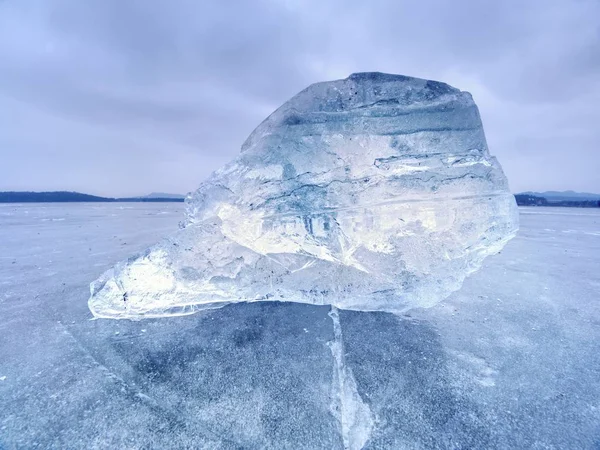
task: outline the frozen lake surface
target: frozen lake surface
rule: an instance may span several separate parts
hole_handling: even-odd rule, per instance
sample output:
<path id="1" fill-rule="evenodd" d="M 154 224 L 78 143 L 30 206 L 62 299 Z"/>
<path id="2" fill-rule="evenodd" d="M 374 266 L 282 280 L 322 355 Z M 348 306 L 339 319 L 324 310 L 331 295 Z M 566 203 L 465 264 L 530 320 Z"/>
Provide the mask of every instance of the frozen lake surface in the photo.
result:
<path id="1" fill-rule="evenodd" d="M 182 204 L 123 204 L 50 204 L 0 205 L 0 448 L 7 448 L 327 448 L 356 447 L 366 440 L 365 448 L 531 448 L 583 449 L 600 448 L 600 209 L 521 208 L 521 232 L 499 255 L 488 259 L 480 271 L 467 279 L 462 289 L 435 308 L 414 310 L 404 319 L 385 313 L 340 312 L 337 333 L 328 307 L 288 303 L 235 304 L 211 313 L 170 319 L 131 321 L 92 320 L 87 306 L 89 283 L 119 260 L 129 257 L 177 229 L 184 208 Z M 340 373 L 352 372 L 352 391 L 371 416 L 372 424 L 362 430 L 340 425 L 339 417 L 353 418 L 353 402 L 341 394 L 349 389 Z M 332 350 L 336 341 L 341 345 L 341 355 Z"/>

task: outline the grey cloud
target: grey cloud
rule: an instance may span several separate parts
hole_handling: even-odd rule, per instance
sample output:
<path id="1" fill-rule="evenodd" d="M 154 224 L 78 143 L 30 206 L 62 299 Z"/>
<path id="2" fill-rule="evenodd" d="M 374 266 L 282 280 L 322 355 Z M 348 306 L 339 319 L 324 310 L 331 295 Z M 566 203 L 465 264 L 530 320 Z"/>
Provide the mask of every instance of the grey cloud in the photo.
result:
<path id="1" fill-rule="evenodd" d="M 598 152 L 600 111 L 596 106 L 600 100 L 600 4 L 594 0 L 541 0 L 496 2 L 428 0 L 417 2 L 386 0 L 361 1 L 271 0 L 221 2 L 114 0 L 6 0 L 0 4 L 0 145 L 3 163 L 0 169 L 0 189 L 53 188 L 75 189 L 109 195 L 125 195 L 153 191 L 190 191 L 210 172 L 237 153 L 243 140 L 270 111 L 312 82 L 347 76 L 350 72 L 378 70 L 442 80 L 472 92 L 481 109 L 491 148 L 503 164 L 514 189 L 572 189 L 600 191 L 599 179 L 590 168 L 600 167 Z"/>

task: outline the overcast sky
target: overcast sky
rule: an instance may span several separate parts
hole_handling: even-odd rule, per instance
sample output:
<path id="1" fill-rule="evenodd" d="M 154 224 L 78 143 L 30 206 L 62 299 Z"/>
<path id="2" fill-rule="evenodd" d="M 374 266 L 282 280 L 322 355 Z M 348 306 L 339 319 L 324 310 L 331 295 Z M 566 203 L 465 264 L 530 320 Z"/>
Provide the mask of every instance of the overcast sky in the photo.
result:
<path id="1" fill-rule="evenodd" d="M 472 93 L 480 109 L 491 152 L 498 157 L 509 178 L 512 190 L 572 190 L 600 192 L 600 0 L 522 0 L 516 1 L 446 0 L 281 0 L 225 1 L 167 0 L 0 0 L 0 190 L 72 190 L 111 196 L 146 194 L 152 191 L 184 193 L 194 189 L 211 172 L 235 156 L 249 133 L 275 108 L 312 82 L 341 78 L 358 71 L 382 71 L 444 81 Z"/>

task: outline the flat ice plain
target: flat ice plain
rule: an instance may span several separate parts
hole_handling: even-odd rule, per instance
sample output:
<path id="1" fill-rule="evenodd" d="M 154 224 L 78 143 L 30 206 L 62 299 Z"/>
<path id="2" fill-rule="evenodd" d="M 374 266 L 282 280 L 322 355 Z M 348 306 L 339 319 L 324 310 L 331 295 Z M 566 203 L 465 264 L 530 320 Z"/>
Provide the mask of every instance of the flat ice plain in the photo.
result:
<path id="1" fill-rule="evenodd" d="M 138 321 L 89 320 L 89 282 L 114 264 L 177 229 L 177 222 L 183 219 L 183 204 L 50 204 L 0 205 L 0 448 L 162 448 L 340 448 L 357 446 L 365 436 L 345 436 L 334 412 L 340 389 L 336 368 L 339 364 L 329 346 L 336 338 L 329 307 L 289 303 L 236 304 L 208 313 L 176 318 Z M 600 448 L 600 209 L 520 208 L 521 230 L 499 255 L 487 259 L 482 269 L 467 279 L 462 289 L 434 308 L 413 310 L 405 319 L 390 314 L 340 311 L 342 363 L 353 375 L 356 390 L 374 420 L 366 435 L 365 448 L 529 448 L 585 449 Z"/>

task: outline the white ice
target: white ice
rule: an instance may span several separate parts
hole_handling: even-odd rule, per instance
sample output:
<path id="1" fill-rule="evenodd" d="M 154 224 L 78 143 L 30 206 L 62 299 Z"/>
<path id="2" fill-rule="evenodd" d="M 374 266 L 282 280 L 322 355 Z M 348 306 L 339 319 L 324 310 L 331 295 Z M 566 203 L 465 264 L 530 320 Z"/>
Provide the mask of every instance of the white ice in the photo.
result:
<path id="1" fill-rule="evenodd" d="M 463 287 L 435 307 L 413 309 L 408 318 L 381 312 L 338 311 L 339 333 L 334 332 L 330 307 L 293 303 L 264 302 L 230 305 L 207 314 L 142 321 L 92 320 L 86 302 L 89 278 L 131 254 L 142 250 L 176 227 L 183 218 L 183 204 L 109 204 L 0 205 L 0 378 L 0 449 L 25 448 L 314 448 L 343 449 L 345 444 L 375 448 L 596 448 L 599 439 L 600 357 L 597 346 L 600 339 L 600 209 L 556 208 L 521 208 L 521 230 L 496 257 L 486 259 L 483 268 L 465 280 Z M 345 399 L 341 415 L 334 409 Z"/>

